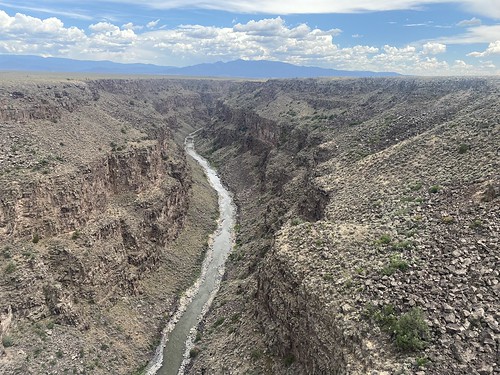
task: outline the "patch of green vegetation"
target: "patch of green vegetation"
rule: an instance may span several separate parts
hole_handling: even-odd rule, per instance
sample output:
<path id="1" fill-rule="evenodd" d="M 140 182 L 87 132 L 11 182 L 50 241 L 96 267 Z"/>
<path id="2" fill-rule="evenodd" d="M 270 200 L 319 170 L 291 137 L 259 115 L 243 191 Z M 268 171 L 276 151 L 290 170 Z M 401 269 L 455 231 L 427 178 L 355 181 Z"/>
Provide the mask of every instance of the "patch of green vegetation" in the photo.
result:
<path id="1" fill-rule="evenodd" d="M 441 221 L 446 224 L 450 224 L 454 222 L 455 222 L 455 220 L 452 216 L 446 215 L 441 218 Z"/>
<path id="2" fill-rule="evenodd" d="M 14 342 L 11 336 L 6 335 L 2 337 L 2 345 L 6 348 L 10 347 L 14 345 Z"/>
<path id="3" fill-rule="evenodd" d="M 42 348 L 38 347 L 34 350 L 33 355 L 36 358 L 41 354 L 42 350 Z"/>
<path id="4" fill-rule="evenodd" d="M 47 335 L 46 334 L 45 330 L 41 324 L 40 322 L 35 323 L 35 324 L 33 329 L 36 334 L 43 340 L 45 340 Z"/>
<path id="5" fill-rule="evenodd" d="M 146 373 L 147 364 L 145 364 L 141 366 L 135 370 L 132 374 L 133 375 L 145 375 Z"/>
<path id="6" fill-rule="evenodd" d="M 415 191 L 419 191 L 422 187 L 424 185 L 420 182 L 416 182 L 410 185 L 410 190 Z"/>
<path id="7" fill-rule="evenodd" d="M 470 146 L 466 144 L 460 144 L 459 149 L 458 147 L 458 152 L 459 154 L 463 154 L 467 153 L 470 149 Z"/>
<path id="8" fill-rule="evenodd" d="M 35 255 L 32 249 L 27 249 L 23 251 L 22 254 L 25 258 L 30 259 L 34 259 L 35 257 Z"/>
<path id="9" fill-rule="evenodd" d="M 240 249 L 239 251 L 236 246 L 235 247 L 231 253 L 229 255 L 229 260 L 233 262 L 235 262 L 240 261 L 243 257 L 243 253 Z"/>
<path id="10" fill-rule="evenodd" d="M 300 218 L 295 218 L 291 220 L 291 224 L 292 226 L 296 226 L 301 224 L 305 222 Z"/>
<path id="11" fill-rule="evenodd" d="M 409 265 L 407 261 L 401 258 L 400 254 L 396 254 L 391 257 L 389 264 L 384 267 L 381 271 L 383 275 L 385 275 L 389 276 L 393 274 L 398 270 L 403 271 L 407 270 L 409 267 Z"/>
<path id="12" fill-rule="evenodd" d="M 17 267 L 15 262 L 12 261 L 8 263 L 4 270 L 5 274 L 11 274 L 15 271 Z"/>
<path id="13" fill-rule="evenodd" d="M 290 367 L 295 361 L 295 356 L 292 354 L 288 354 L 288 355 L 284 357 L 284 362 L 285 366 Z"/>
<path id="14" fill-rule="evenodd" d="M 361 267 L 357 267 L 355 270 L 356 273 L 360 275 L 364 274 L 368 271 L 365 268 L 360 266 Z"/>
<path id="15" fill-rule="evenodd" d="M 219 317 L 213 325 L 213 328 L 217 328 L 218 327 L 224 323 L 225 319 L 224 317 L 220 317 L 220 319 Z"/>
<path id="16" fill-rule="evenodd" d="M 397 242 L 392 244 L 392 246 L 393 250 L 400 251 L 412 248 L 414 245 L 412 241 L 408 240 L 404 240 L 404 241 Z"/>
<path id="17" fill-rule="evenodd" d="M 240 313 L 236 313 L 232 315 L 231 319 L 231 323 L 235 323 L 239 322 L 241 318 L 241 314 Z"/>
<path id="18" fill-rule="evenodd" d="M 425 322 L 423 313 L 420 309 L 414 308 L 413 309 L 399 317 L 394 328 L 395 341 L 398 348 L 403 351 L 412 351 L 421 350 L 425 348 L 430 335 L 429 329 L 427 323 Z"/>
<path id="19" fill-rule="evenodd" d="M 483 221 L 479 219 L 475 219 L 470 225 L 471 228 L 476 229 L 480 229 L 484 227 Z"/>
<path id="20" fill-rule="evenodd" d="M 76 239 L 80 238 L 81 232 L 80 234 L 79 230 L 75 230 L 72 235 L 71 239 L 74 240 L 78 240 Z"/>
<path id="21" fill-rule="evenodd" d="M 442 188 L 438 185 L 434 185 L 429 188 L 429 193 L 434 194 L 439 192 Z"/>
<path id="22" fill-rule="evenodd" d="M 40 238 L 39 234 L 37 233 L 35 233 L 32 238 L 32 242 L 35 244 L 37 244 L 39 242 Z"/>
<path id="23" fill-rule="evenodd" d="M 197 332 L 194 340 L 194 344 L 195 343 L 199 342 L 202 338 L 202 333 L 198 331 Z"/>
<path id="24" fill-rule="evenodd" d="M 12 256 L 10 247 L 4 247 L 6 248 L 2 249 L 2 254 L 3 258 L 8 259 L 10 259 Z"/>
<path id="25" fill-rule="evenodd" d="M 430 337 L 430 332 L 427 324 L 425 321 L 423 311 L 417 308 L 413 308 L 409 311 L 398 316 L 393 306 L 389 304 L 377 309 L 370 305 L 367 309 L 368 314 L 383 330 L 391 335 L 397 348 L 402 351 L 407 352 L 423 350 L 426 346 Z"/>
<path id="26" fill-rule="evenodd" d="M 196 347 L 191 348 L 189 354 L 190 358 L 195 358 L 199 355 L 200 351 L 200 348 L 199 348 L 195 346 Z"/>
<path id="27" fill-rule="evenodd" d="M 392 239 L 388 234 L 384 234 L 377 240 L 374 242 L 378 245 L 386 245 L 391 243 Z"/>
<path id="28" fill-rule="evenodd" d="M 418 367 L 424 367 L 428 366 L 430 362 L 428 358 L 424 357 L 417 357 L 415 361 L 415 366 Z"/>
<path id="29" fill-rule="evenodd" d="M 60 350 L 59 349 L 56 353 L 56 357 L 60 359 L 61 358 L 64 356 L 63 352 Z"/>
<path id="30" fill-rule="evenodd" d="M 332 274 L 328 273 L 327 273 L 323 275 L 322 274 L 322 278 L 326 281 L 329 281 L 330 282 L 334 280 L 334 278 Z"/>
<path id="31" fill-rule="evenodd" d="M 251 359 L 255 361 L 256 360 L 258 360 L 262 358 L 263 354 L 262 350 L 258 349 L 256 349 L 252 351 L 250 355 Z"/>

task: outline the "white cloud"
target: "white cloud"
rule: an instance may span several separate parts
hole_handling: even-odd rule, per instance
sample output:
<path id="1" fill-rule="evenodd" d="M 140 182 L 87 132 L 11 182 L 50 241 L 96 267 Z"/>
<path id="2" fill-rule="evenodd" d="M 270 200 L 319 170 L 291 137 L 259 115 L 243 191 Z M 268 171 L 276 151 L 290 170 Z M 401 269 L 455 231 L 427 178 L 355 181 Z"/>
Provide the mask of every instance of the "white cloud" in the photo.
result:
<path id="1" fill-rule="evenodd" d="M 86 14 L 75 12 L 70 12 L 57 9 L 53 8 L 46 8 L 29 6 L 25 6 L 17 4 L 11 4 L 0 0 L 0 6 L 8 7 L 9 8 L 13 8 L 17 10 L 25 10 L 38 12 L 69 17 L 74 19 L 91 20 L 94 18 Z"/>
<path id="2" fill-rule="evenodd" d="M 439 38 L 437 38 L 433 41 L 448 44 L 466 44 L 487 43 L 491 43 L 500 40 L 500 24 L 495 25 L 481 25 L 476 27 L 472 27 L 468 28 L 466 32 L 462 34 Z"/>
<path id="3" fill-rule="evenodd" d="M 160 19 L 157 19 L 157 20 L 149 22 L 150 23 L 147 23 L 146 27 L 150 29 L 152 29 L 156 27 L 157 27 L 157 26 L 160 21 Z"/>
<path id="4" fill-rule="evenodd" d="M 433 42 L 429 42 L 423 45 L 423 54 L 430 55 L 434 55 L 438 54 L 445 53 L 447 48 L 445 44 Z"/>
<path id="5" fill-rule="evenodd" d="M 459 5 L 466 9 L 491 18 L 500 18 L 500 8 L 497 0 L 376 0 L 359 0 L 355 1 L 349 0 L 313 0 L 309 1 L 297 0 L 255 0 L 251 1 L 243 0 L 151 0 L 145 3 L 141 0 L 106 0 L 109 2 L 145 5 L 155 9 L 196 8 L 218 10 L 239 13 L 282 14 L 308 14 L 331 13 L 353 13 L 394 10 L 418 9 L 430 4 L 450 3 Z"/>
<path id="6" fill-rule="evenodd" d="M 119 62 L 138 62 L 162 65 L 184 66 L 204 62 L 227 61 L 237 59 L 267 60 L 280 61 L 303 65 L 350 70 L 394 71 L 406 74 L 440 75 L 453 74 L 478 74 L 491 71 L 492 61 L 487 64 L 477 59 L 472 69 L 458 62 L 449 64 L 433 55 L 446 53 L 446 43 L 439 41 L 428 41 L 423 44 L 396 46 L 355 45 L 350 47 L 343 47 L 336 43 L 336 36 L 342 32 L 338 29 L 325 30 L 311 27 L 306 24 L 288 25 L 282 17 L 254 20 L 225 27 L 194 25 L 184 25 L 172 28 L 141 30 L 131 22 L 120 27 L 110 22 L 101 22 L 90 25 L 87 30 L 66 26 L 57 18 L 40 19 L 20 14 L 11 16 L 0 10 L 0 53 L 31 54 L 79 59 L 108 60 Z M 479 52 L 480 57 L 495 53 L 498 44 L 492 43 L 486 52 Z M 467 35 L 480 35 L 479 27 L 469 29 Z"/>
<path id="7" fill-rule="evenodd" d="M 463 20 L 457 23 L 457 26 L 462 27 L 478 26 L 482 24 L 482 23 L 481 19 L 474 17 L 469 20 Z"/>
<path id="8" fill-rule="evenodd" d="M 468 54 L 468 56 L 477 57 L 483 57 L 496 54 L 500 54 L 500 40 L 497 40 L 497 41 L 490 43 L 488 47 L 485 51 L 481 52 L 472 52 Z"/>
<path id="9" fill-rule="evenodd" d="M 130 22 L 123 25 L 122 26 L 123 29 L 132 30 L 141 30 L 145 27 L 138 25 L 136 25 L 131 22 Z"/>

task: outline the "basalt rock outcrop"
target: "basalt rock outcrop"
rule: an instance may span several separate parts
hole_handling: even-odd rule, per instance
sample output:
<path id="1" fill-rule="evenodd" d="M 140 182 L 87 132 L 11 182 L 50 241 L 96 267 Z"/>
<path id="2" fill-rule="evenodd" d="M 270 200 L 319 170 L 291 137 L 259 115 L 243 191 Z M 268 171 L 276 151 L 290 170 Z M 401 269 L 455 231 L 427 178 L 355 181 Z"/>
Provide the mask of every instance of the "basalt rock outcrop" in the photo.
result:
<path id="1" fill-rule="evenodd" d="M 202 256 L 201 233 L 199 251 L 169 247 L 183 227 L 193 199 L 193 174 L 180 146 L 185 135 L 200 128 L 197 148 L 215 163 L 238 203 L 237 238 L 220 291 L 209 314 L 200 326 L 193 354 L 196 358 L 187 373 L 199 374 L 493 374 L 499 371 L 499 174 L 499 80 L 467 78 L 418 79 L 274 80 L 263 82 L 243 82 L 173 79 L 115 79 L 83 80 L 36 77 L 29 82 L 5 81 L 0 87 L 0 303 L 3 341 L 0 369 L 7 373 L 42 373 L 68 370 L 78 373 L 128 373 L 147 361 L 162 323 L 174 311 L 179 293 L 190 283 Z M 201 212 L 206 199 L 192 213 L 193 229 Z M 164 294 L 153 286 L 163 283 Z M 205 221 L 214 220 L 206 210 Z"/>
<path id="2" fill-rule="evenodd" d="M 208 104 L 218 95 L 219 85 L 196 91 L 199 83 L 152 80 L 123 80 L 81 81 L 35 77 L 31 80 L 5 81 L 0 84 L 0 266 L 0 311 L 9 321 L 2 316 L 2 355 L 0 359 L 0 373 L 35 373 L 64 371 L 103 373 L 127 373 L 147 362 L 164 320 L 174 311 L 178 295 L 195 275 L 183 275 L 163 288 L 167 291 L 157 307 L 150 305 L 151 295 L 159 294 L 147 279 L 159 273 L 172 280 L 170 265 L 183 260 L 186 268 L 199 266 L 203 249 L 175 253 L 169 248 L 183 227 L 192 196 L 192 173 L 181 145 L 175 141 L 174 135 L 194 130 L 208 114 Z M 143 324 L 149 324 L 148 331 L 143 331 Z M 162 289 L 161 280 L 156 289 Z"/>
<path id="3" fill-rule="evenodd" d="M 227 99 L 220 117 L 215 117 L 200 145 L 217 164 L 239 203 L 241 224 L 235 252 L 229 264 L 227 276 L 211 313 L 200 327 L 199 353 L 189 373 L 387 374 L 404 373 L 431 374 L 492 374 L 498 371 L 499 265 L 498 150 L 500 125 L 495 104 L 500 94 L 498 80 L 470 79 L 337 80 L 270 81 L 257 87 L 251 83 L 239 89 L 238 96 Z M 253 125 L 233 121 L 240 112 L 254 112 L 245 116 Z"/>

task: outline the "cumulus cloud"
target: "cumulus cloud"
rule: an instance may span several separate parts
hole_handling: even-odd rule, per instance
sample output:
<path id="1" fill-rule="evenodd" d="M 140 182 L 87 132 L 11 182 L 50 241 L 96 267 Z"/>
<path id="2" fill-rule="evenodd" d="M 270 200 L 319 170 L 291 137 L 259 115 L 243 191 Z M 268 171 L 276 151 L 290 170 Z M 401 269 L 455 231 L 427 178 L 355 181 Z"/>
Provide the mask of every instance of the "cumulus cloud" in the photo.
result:
<path id="1" fill-rule="evenodd" d="M 500 40 L 497 40 L 497 41 L 490 43 L 488 47 L 485 51 L 481 52 L 472 52 L 468 54 L 468 56 L 477 57 L 483 57 L 496 54 L 500 54 Z"/>
<path id="2" fill-rule="evenodd" d="M 446 43 L 431 40 L 423 45 L 392 46 L 357 45 L 344 48 L 336 42 L 336 37 L 341 33 L 340 29 L 325 30 L 304 24 L 288 25 L 282 17 L 258 19 L 225 27 L 194 25 L 183 25 L 172 28 L 155 29 L 139 28 L 131 23 L 118 26 L 110 22 L 100 22 L 92 24 L 86 30 L 73 27 L 67 27 L 57 18 L 40 19 L 20 14 L 11 16 L 0 10 L 0 53 L 32 54 L 79 59 L 108 60 L 119 62 L 138 62 L 162 65 L 184 66 L 205 62 L 225 61 L 240 59 L 281 61 L 295 64 L 354 70 L 394 71 L 406 74 L 452 74 L 465 69 L 462 63 L 451 63 L 438 59 L 435 55 L 446 52 Z M 477 52 L 483 56 L 497 52 L 498 45 L 492 43 L 486 52 Z M 477 67 L 467 70 L 467 74 L 478 73 Z"/>
<path id="3" fill-rule="evenodd" d="M 425 44 L 424 43 L 422 53 L 428 55 L 434 55 L 439 54 L 447 52 L 446 51 L 447 46 L 445 44 L 433 42 L 429 42 Z"/>
<path id="4" fill-rule="evenodd" d="M 457 23 L 457 26 L 462 27 L 478 26 L 482 24 L 482 23 L 481 19 L 474 17 L 469 20 L 463 20 Z"/>
<path id="5" fill-rule="evenodd" d="M 141 30 L 145 27 L 138 25 L 136 25 L 131 22 L 130 22 L 123 25 L 122 26 L 123 29 L 132 30 Z"/>

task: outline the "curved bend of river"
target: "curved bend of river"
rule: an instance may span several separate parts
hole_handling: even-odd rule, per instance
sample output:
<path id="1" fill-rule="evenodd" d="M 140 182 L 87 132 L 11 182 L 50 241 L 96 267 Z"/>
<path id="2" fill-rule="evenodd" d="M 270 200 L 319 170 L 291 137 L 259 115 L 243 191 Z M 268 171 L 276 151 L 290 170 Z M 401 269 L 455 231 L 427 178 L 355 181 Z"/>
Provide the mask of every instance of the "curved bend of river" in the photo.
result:
<path id="1" fill-rule="evenodd" d="M 189 362 L 190 352 L 192 348 L 197 325 L 206 313 L 219 288 L 224 269 L 225 262 L 232 248 L 233 240 L 233 230 L 235 222 L 235 208 L 230 194 L 222 184 L 215 170 L 211 168 L 207 160 L 196 153 L 193 145 L 195 132 L 187 136 L 185 142 L 185 151 L 201 165 L 212 187 L 218 192 L 219 214 L 218 226 L 211 238 L 211 242 L 202 266 L 202 271 L 199 278 L 192 287 L 185 292 L 180 301 L 178 310 L 171 319 L 164 330 L 162 336 L 162 340 L 153 359 L 149 364 L 146 370 L 146 375 L 183 375 L 186 366 Z"/>

